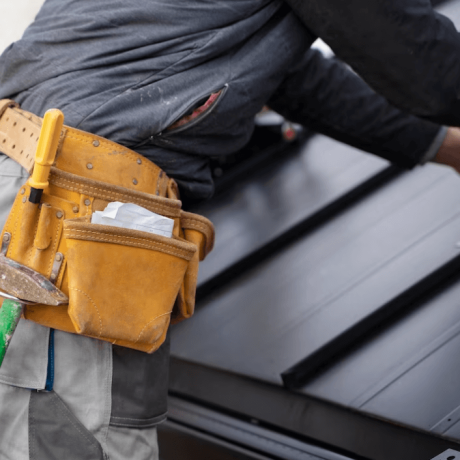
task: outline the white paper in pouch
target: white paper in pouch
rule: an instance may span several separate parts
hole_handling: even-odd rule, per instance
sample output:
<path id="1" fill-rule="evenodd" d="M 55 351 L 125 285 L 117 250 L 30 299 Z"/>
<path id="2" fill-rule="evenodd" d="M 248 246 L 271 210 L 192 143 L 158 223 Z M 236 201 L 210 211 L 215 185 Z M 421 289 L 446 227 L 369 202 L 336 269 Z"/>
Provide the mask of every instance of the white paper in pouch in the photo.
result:
<path id="1" fill-rule="evenodd" d="M 174 224 L 174 220 L 157 214 L 137 205 L 130 203 L 113 202 L 108 204 L 104 211 L 96 211 L 93 213 L 91 223 L 126 228 L 152 233 L 168 237 L 172 237 L 172 233 Z"/>

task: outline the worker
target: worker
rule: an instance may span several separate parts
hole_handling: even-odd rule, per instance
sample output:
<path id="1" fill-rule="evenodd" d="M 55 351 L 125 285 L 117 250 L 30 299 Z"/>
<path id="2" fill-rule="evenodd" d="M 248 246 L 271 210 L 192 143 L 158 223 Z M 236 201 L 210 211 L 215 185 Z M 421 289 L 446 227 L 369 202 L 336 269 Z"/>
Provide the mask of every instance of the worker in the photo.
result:
<path id="1" fill-rule="evenodd" d="M 308 49 L 318 32 L 307 29 L 282 0 L 251 0 L 211 2 L 203 0 L 179 0 L 171 4 L 156 0 L 120 1 L 47 0 L 20 41 L 12 44 L 0 58 L 0 99 L 13 99 L 25 110 L 41 117 L 51 106 L 63 110 L 67 125 L 106 138 L 145 156 L 177 182 L 182 197 L 190 201 L 209 198 L 214 190 L 208 158 L 233 153 L 245 145 L 252 134 L 255 114 L 266 104 L 290 120 L 408 168 L 434 160 L 455 166 L 460 150 L 460 131 L 397 110 L 339 61 L 324 58 L 320 52 Z M 166 416 L 169 344 L 167 340 L 153 355 L 56 329 L 52 336 L 49 327 L 21 319 L 0 372 L 0 458 L 13 460 L 74 459 L 158 459 L 156 427 Z M 0 156 L 0 216 L 3 223 L 27 173 L 6 155 Z M 403 33 L 380 42 L 387 67 L 404 65 L 387 58 L 385 44 L 404 42 Z M 433 102 L 428 90 L 413 97 L 407 96 L 400 106 L 417 98 L 417 108 Z M 444 123 L 460 124 L 455 114 L 445 113 L 430 117 Z M 438 33 L 453 34 L 451 23 L 441 17 Z M 450 79 L 449 68 L 436 66 L 439 79 Z M 346 27 L 341 25 L 340 50 L 346 50 Z M 333 35 L 324 22 L 320 30 Z M 429 53 L 423 67 L 429 70 Z M 51 363 L 53 382 L 49 386 Z M 387 93 L 398 93 L 397 87 Z M 366 77 L 366 69 L 358 68 Z"/>

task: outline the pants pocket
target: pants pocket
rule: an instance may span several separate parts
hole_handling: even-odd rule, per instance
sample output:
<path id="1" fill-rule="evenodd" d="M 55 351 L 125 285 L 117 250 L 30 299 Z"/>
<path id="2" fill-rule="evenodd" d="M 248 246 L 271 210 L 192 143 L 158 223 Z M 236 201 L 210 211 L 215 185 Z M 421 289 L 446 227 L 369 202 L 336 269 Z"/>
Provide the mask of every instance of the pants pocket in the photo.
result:
<path id="1" fill-rule="evenodd" d="M 54 391 L 48 392 L 31 392 L 29 406 L 29 454 L 30 460 L 104 460 L 103 450 L 100 444 L 90 431 L 86 429 Z"/>

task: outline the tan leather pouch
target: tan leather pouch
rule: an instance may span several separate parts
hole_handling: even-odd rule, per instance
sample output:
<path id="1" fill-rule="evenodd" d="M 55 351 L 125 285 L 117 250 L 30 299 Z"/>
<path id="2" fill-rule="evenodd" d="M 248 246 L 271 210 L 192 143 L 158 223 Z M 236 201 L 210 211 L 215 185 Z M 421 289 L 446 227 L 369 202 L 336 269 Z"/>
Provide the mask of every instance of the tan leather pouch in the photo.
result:
<path id="1" fill-rule="evenodd" d="M 25 318 L 52 328 L 90 336 L 147 352 L 153 352 L 164 340 L 171 316 L 174 323 L 189 317 L 194 313 L 196 283 L 199 263 L 212 249 L 214 242 L 214 229 L 211 222 L 206 218 L 182 211 L 176 183 L 157 166 L 137 153 L 104 138 L 65 126 L 62 131 L 55 164 L 51 171 L 48 188 L 44 190 L 40 207 L 29 202 L 30 187 L 27 183 L 19 192 L 2 233 L 2 238 L 9 233 L 5 250 L 8 257 L 34 269 L 51 279 L 70 299 L 70 306 L 27 306 L 24 311 Z M 42 119 L 19 108 L 14 101 L 0 100 L 0 143 L 3 151 L 31 173 L 33 166 Z M 145 233 L 89 224 L 90 216 L 94 211 L 104 209 L 108 203 L 116 201 L 133 203 L 175 220 L 173 236 L 171 240 Z"/>
<path id="2" fill-rule="evenodd" d="M 190 261 L 197 251 L 197 247 L 193 244 L 176 237 L 168 238 L 139 231 L 94 224 L 89 223 L 89 218 L 83 218 L 64 220 L 64 235 L 67 247 L 67 267 L 69 282 L 69 306 L 68 313 L 78 333 L 119 343 L 129 342 L 147 347 L 148 352 L 154 352 L 164 340 L 173 307 Z"/>
<path id="3" fill-rule="evenodd" d="M 41 206 L 31 204 L 28 199 L 30 187 L 27 183 L 20 189 L 2 234 L 11 234 L 7 256 L 38 271 L 51 279 L 70 299 L 70 304 L 58 307 L 42 305 L 27 306 L 24 312 L 25 318 L 52 328 L 93 337 L 150 353 L 156 350 L 164 340 L 172 316 L 174 323 L 193 315 L 199 261 L 213 248 L 213 225 L 205 218 L 181 211 L 180 201 L 127 189 L 78 176 L 52 168 L 49 187 L 44 191 Z M 131 202 L 175 220 L 173 239 L 138 231 L 91 224 L 90 217 L 95 210 L 102 210 L 111 201 Z"/>

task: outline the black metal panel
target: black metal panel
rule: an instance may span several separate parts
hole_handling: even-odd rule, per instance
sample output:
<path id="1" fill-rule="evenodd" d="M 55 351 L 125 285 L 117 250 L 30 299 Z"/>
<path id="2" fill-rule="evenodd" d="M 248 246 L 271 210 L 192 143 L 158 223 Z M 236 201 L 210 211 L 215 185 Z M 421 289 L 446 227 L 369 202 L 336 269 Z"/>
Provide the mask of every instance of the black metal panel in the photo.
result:
<path id="1" fill-rule="evenodd" d="M 396 317 L 392 323 L 375 332 L 336 364 L 323 371 L 305 386 L 301 391 L 310 396 L 329 400 L 341 405 L 358 410 L 388 387 L 394 384 L 399 385 L 398 380 L 403 376 L 408 374 L 424 360 L 457 336 L 460 330 L 460 282 L 449 281 L 430 297 L 412 305 L 408 314 Z M 418 428 L 426 430 L 434 429 L 437 434 L 450 433 L 445 431 L 455 428 L 456 418 L 454 413 L 450 417 L 449 426 L 440 427 L 439 423 L 459 405 L 459 395 L 454 391 L 449 398 L 443 385 L 455 385 L 454 377 L 457 370 L 450 369 L 454 363 L 445 362 L 446 371 L 451 370 L 448 378 L 439 385 L 427 389 L 422 382 L 415 387 L 424 387 L 427 392 L 417 400 L 416 407 L 412 407 L 407 397 L 398 400 L 399 407 L 404 408 L 405 414 L 411 414 L 411 422 Z M 421 410 L 427 412 L 432 403 L 442 409 L 434 420 L 424 424 L 414 413 Z M 460 439 L 459 432 L 453 438 Z M 456 383 L 460 389 L 460 380 Z M 427 375 L 428 381 L 433 378 Z"/>
<path id="2" fill-rule="evenodd" d="M 457 334 L 448 342 L 441 345 L 421 361 L 408 372 L 400 376 L 397 380 L 382 390 L 362 406 L 362 410 L 414 426 L 427 426 L 437 431 L 435 427 L 447 416 L 460 405 L 460 368 L 457 364 L 460 351 L 460 340 L 459 329 Z M 460 419 L 457 414 L 456 420 Z"/>
<path id="3" fill-rule="evenodd" d="M 166 426 L 167 430 L 172 428 L 178 433 L 185 429 L 194 429 L 196 438 L 201 438 L 200 434 L 231 444 L 237 452 L 239 448 L 259 455 L 266 455 L 272 458 L 287 460 L 351 460 L 351 457 L 342 455 L 320 447 L 300 441 L 253 423 L 229 416 L 217 411 L 194 404 L 176 397 L 171 397 L 169 401 L 169 416 Z M 164 425 L 160 425 L 159 430 L 160 437 L 163 437 Z M 221 458 L 215 456 L 211 458 Z"/>
<path id="4" fill-rule="evenodd" d="M 351 199 L 366 192 L 372 186 L 374 179 L 377 184 L 394 174 L 394 169 L 388 170 L 388 162 L 362 152 L 323 136 L 317 135 L 302 146 L 286 151 L 278 162 L 270 162 L 250 177 L 238 182 L 224 194 L 214 197 L 212 201 L 203 204 L 194 210 L 211 219 L 216 228 L 216 242 L 214 250 L 200 267 L 199 282 L 201 295 L 217 284 L 221 283 L 221 279 L 212 281 L 218 274 L 225 274 L 235 264 L 247 264 L 245 259 L 280 238 L 286 238 L 289 234 L 300 232 L 314 223 L 309 221 L 319 214 L 324 212 L 338 200 L 341 207 Z"/>
<path id="5" fill-rule="evenodd" d="M 196 402 L 255 420 L 263 426 L 275 430 L 283 430 L 287 434 L 307 442 L 323 443 L 327 446 L 333 446 L 337 449 L 343 449 L 343 455 L 362 459 L 383 460 L 427 460 L 450 448 L 460 450 L 460 444 L 437 436 L 367 415 L 357 411 L 352 411 L 316 398 L 289 391 L 281 387 L 264 383 L 242 376 L 173 358 L 171 365 L 171 391 L 175 394 L 191 398 Z"/>
<path id="6" fill-rule="evenodd" d="M 185 427 L 179 424 L 168 421 L 158 426 L 158 437 L 160 448 L 160 460 L 266 460 L 276 460 L 272 457 L 264 456 L 203 433 L 192 428 Z"/>
<path id="7" fill-rule="evenodd" d="M 459 177 L 446 168 L 432 166 L 415 171 L 391 182 L 275 257 L 248 273 L 245 278 L 233 283 L 202 304 L 195 318 L 174 328 L 173 354 L 179 357 L 280 384 L 280 373 L 302 360 L 308 364 L 307 373 L 328 360 L 345 345 L 359 339 L 368 327 L 403 305 L 405 299 L 400 297 L 431 274 L 453 260 L 458 261 L 459 250 L 455 245 L 460 235 L 459 203 L 460 182 Z M 418 291 L 423 290 L 423 284 L 418 284 Z"/>

